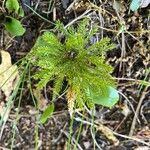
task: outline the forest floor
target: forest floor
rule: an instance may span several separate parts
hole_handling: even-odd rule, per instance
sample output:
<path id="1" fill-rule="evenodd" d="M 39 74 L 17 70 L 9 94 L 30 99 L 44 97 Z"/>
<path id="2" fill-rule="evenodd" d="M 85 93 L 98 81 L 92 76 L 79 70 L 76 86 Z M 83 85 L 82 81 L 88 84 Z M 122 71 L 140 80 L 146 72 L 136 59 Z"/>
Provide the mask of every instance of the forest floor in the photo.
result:
<path id="1" fill-rule="evenodd" d="M 6 50 L 10 53 L 13 64 L 15 63 L 27 55 L 30 51 L 39 35 L 45 30 L 51 30 L 55 27 L 51 23 L 58 19 L 66 25 L 74 24 L 75 23 L 87 16 L 94 22 L 98 23 L 100 29 L 97 34 L 98 38 L 109 37 L 117 46 L 114 50 L 107 52 L 107 56 L 106 61 L 110 63 L 114 68 L 112 75 L 117 81 L 117 89 L 120 95 L 120 101 L 111 109 L 100 106 L 96 106 L 94 114 L 90 110 L 83 113 L 77 111 L 75 114 L 75 120 L 71 121 L 67 108 L 67 104 L 64 97 L 58 99 L 55 103 L 55 110 L 51 118 L 43 125 L 38 124 L 37 121 L 38 114 L 42 112 L 36 111 L 29 88 L 26 83 L 23 89 L 21 103 L 18 109 L 19 94 L 10 112 L 0 137 L 0 150 L 7 150 L 11 149 L 18 150 L 30 150 L 34 149 L 47 150 L 65 150 L 69 149 L 86 150 L 150 150 L 150 84 L 148 84 L 150 81 L 150 12 L 148 7 L 139 9 L 135 12 L 129 11 L 130 2 L 119 1 L 120 6 L 115 6 L 112 0 L 91 0 L 90 2 L 87 0 L 73 2 L 73 0 L 57 0 L 53 1 L 45 0 L 21 0 L 21 3 L 25 12 L 25 16 L 21 19 L 23 26 L 27 29 L 23 36 L 12 38 L 0 25 L 0 37 L 1 41 L 0 45 L 0 49 Z M 44 99 L 50 88 L 48 85 L 45 90 L 41 92 L 41 99 Z M 5 96 L 0 96 L 0 102 L 5 100 Z M 70 139 L 70 148 L 67 147 L 67 144 Z M 25 1 L 29 7 L 25 6 L 24 3 Z M 96 128 L 92 127 L 95 123 Z"/>

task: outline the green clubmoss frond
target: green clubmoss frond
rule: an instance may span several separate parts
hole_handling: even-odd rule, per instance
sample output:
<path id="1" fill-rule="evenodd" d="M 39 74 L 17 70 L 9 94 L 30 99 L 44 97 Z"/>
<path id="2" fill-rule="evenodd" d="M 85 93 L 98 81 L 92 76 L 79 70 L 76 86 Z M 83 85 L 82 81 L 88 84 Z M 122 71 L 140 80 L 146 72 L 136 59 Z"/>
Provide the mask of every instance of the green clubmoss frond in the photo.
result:
<path id="1" fill-rule="evenodd" d="M 62 88 L 64 78 L 68 84 L 68 88 L 71 89 L 69 95 L 67 92 L 67 97 L 71 97 L 72 92 L 75 99 L 75 104 L 79 107 L 83 107 L 84 103 L 91 107 L 93 106 L 92 99 L 87 96 L 87 91 L 89 87 L 101 94 L 107 94 L 106 90 L 108 86 L 114 86 L 115 84 L 111 77 L 112 67 L 105 63 L 105 59 L 104 56 L 105 52 L 114 48 L 114 44 L 110 44 L 110 39 L 106 38 L 102 39 L 91 46 L 87 47 L 89 41 L 92 35 L 96 33 L 98 29 L 96 25 L 89 33 L 88 30 L 88 20 L 84 20 L 78 25 L 77 29 L 72 26 L 66 29 L 64 27 L 59 21 L 56 27 L 58 30 L 64 34 L 65 38 L 64 43 L 61 43 L 57 36 L 50 32 L 46 32 L 40 37 L 38 39 L 30 54 L 30 61 L 41 69 L 35 74 L 36 79 L 39 79 L 38 88 L 42 89 L 50 80 L 54 80 L 54 89 L 53 87 L 54 98 L 57 96 Z M 35 59 L 31 59 L 32 56 Z"/>

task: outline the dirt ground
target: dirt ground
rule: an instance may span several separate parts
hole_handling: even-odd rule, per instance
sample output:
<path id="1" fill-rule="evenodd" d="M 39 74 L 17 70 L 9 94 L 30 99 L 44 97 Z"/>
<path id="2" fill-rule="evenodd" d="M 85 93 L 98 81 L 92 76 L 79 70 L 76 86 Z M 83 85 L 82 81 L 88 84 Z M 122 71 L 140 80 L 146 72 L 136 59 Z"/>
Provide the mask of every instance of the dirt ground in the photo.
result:
<path id="1" fill-rule="evenodd" d="M 88 112 L 84 112 L 84 119 L 79 112 L 75 113 L 76 120 L 73 121 L 73 126 L 71 140 L 73 146 L 75 142 L 77 145 L 77 150 L 141 150 L 150 150 L 150 86 L 141 85 L 141 79 L 150 82 L 150 14 L 149 7 L 139 9 L 137 12 L 129 11 L 129 7 L 130 1 L 121 1 L 122 5 L 118 15 L 113 7 L 113 2 L 110 0 L 91 0 L 90 2 L 98 7 L 91 7 L 88 0 L 79 1 L 78 0 L 74 6 L 72 0 L 58 0 L 52 1 L 52 8 L 49 10 L 50 0 L 21 0 L 21 3 L 25 12 L 25 15 L 22 19 L 22 23 L 26 29 L 25 35 L 10 40 L 10 35 L 4 30 L 3 26 L 0 26 L 0 35 L 1 43 L 0 48 L 8 51 L 11 55 L 13 64 L 25 56 L 26 56 L 33 46 L 37 38 L 42 32 L 44 30 L 49 30 L 54 28 L 54 25 L 47 21 L 53 22 L 58 19 L 62 21 L 65 25 L 85 15 L 89 16 L 92 21 L 99 24 L 100 28 L 99 32 L 97 34 L 99 38 L 108 37 L 118 46 L 113 50 L 108 52 L 106 61 L 110 63 L 114 67 L 113 76 L 118 82 L 118 86 L 117 88 L 120 94 L 120 99 L 117 105 L 110 109 L 100 106 L 96 106 L 94 117 Z M 0 149 L 5 150 L 10 149 L 12 143 L 14 129 L 15 131 L 13 150 L 30 150 L 35 149 L 36 141 L 36 135 L 38 134 L 37 146 L 39 150 L 67 150 L 67 142 L 69 137 L 71 120 L 67 108 L 65 97 L 58 99 L 55 103 L 55 111 L 53 115 L 45 125 L 38 125 L 35 118 L 38 117 L 38 113 L 35 109 L 31 96 L 30 91 L 27 87 L 24 87 L 23 92 L 23 97 L 21 101 L 21 105 L 18 122 L 14 127 L 14 123 L 17 117 L 16 114 L 18 102 L 17 99 L 10 113 L 9 118 L 6 122 L 0 143 Z M 36 13 L 35 13 L 24 4 L 25 3 L 34 9 Z M 78 141 L 76 140 L 80 129 L 81 128 L 80 136 Z M 93 129 L 94 127 L 89 123 L 93 123 L 97 125 L 97 128 Z M 121 28 L 125 27 L 123 32 L 118 33 Z M 109 135 L 109 128 L 114 136 Z M 45 89 L 48 94 L 49 86 Z M 8 48 L 8 39 L 10 41 Z M 73 149 L 72 145 L 69 149 Z M 103 129 L 99 128 L 102 126 Z"/>

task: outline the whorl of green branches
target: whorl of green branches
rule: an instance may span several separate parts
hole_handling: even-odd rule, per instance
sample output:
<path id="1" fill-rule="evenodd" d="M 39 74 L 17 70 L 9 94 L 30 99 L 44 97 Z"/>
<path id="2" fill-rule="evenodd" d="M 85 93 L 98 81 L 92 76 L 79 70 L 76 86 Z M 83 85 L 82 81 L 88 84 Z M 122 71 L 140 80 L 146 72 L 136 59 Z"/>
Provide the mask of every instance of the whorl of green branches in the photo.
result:
<path id="1" fill-rule="evenodd" d="M 107 90 L 108 86 L 115 86 L 114 82 L 111 77 L 112 67 L 108 64 L 105 63 L 105 58 L 104 56 L 105 52 L 114 48 L 114 44 L 111 44 L 109 38 L 104 38 L 94 44 L 89 44 L 90 38 L 96 34 L 98 30 L 97 24 L 94 28 L 89 30 L 88 26 L 89 22 L 87 19 L 82 20 L 75 29 L 72 25 L 65 30 L 63 23 L 57 22 L 56 27 L 57 30 L 61 36 L 63 35 L 64 42 L 53 33 L 51 32 L 46 32 L 41 36 L 38 39 L 35 45 L 32 49 L 29 58 L 33 64 L 39 67 L 38 71 L 35 73 L 34 78 L 39 80 L 38 85 L 37 83 L 37 88 L 42 89 L 50 80 L 54 80 L 53 94 L 53 98 L 56 98 L 62 90 L 63 80 L 67 81 L 68 88 L 71 87 L 71 89 L 75 94 L 75 103 L 79 107 L 83 107 L 84 103 L 91 107 L 94 105 L 92 98 L 88 96 L 87 92 L 88 92 L 89 88 L 103 95 L 107 94 Z"/>

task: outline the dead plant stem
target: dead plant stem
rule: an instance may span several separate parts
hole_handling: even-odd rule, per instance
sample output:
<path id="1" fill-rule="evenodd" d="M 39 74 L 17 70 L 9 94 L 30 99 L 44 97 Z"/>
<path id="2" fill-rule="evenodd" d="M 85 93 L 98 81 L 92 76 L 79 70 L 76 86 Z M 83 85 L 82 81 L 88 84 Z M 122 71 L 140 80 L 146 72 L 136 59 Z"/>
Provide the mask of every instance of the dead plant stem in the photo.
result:
<path id="1" fill-rule="evenodd" d="M 142 104 L 142 103 L 144 100 L 145 96 L 147 93 L 148 86 L 146 86 L 143 91 L 138 104 L 136 109 L 135 113 L 131 126 L 129 134 L 129 136 L 133 136 L 136 124 L 137 120 L 137 116 L 139 115 L 140 108 Z"/>

